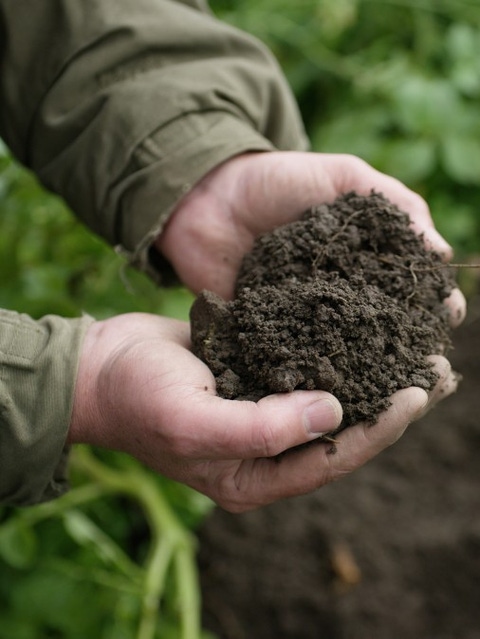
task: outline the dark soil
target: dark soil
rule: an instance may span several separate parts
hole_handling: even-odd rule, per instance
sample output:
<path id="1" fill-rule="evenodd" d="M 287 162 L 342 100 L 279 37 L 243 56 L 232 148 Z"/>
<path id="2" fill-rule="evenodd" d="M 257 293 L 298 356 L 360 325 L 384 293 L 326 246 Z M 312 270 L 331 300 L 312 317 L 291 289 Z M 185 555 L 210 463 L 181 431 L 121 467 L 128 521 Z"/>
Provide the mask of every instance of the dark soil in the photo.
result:
<path id="1" fill-rule="evenodd" d="M 216 509 L 199 532 L 204 624 L 222 639 L 480 639 L 480 421 L 480 301 L 471 301 L 468 319 L 455 334 L 451 362 L 465 377 L 457 394 L 443 402 L 419 422 L 411 426 L 399 442 L 347 477 L 305 497 L 285 500 L 251 513 L 235 516 Z M 328 388 L 342 399 L 348 426 L 362 417 L 371 421 L 388 403 L 388 395 L 400 386 L 414 384 L 428 388 L 434 380 L 424 358 L 429 352 L 444 352 L 449 343 L 447 323 L 442 302 L 453 284 L 438 256 L 424 252 L 421 242 L 407 230 L 406 219 L 376 195 L 367 200 L 350 195 L 331 207 L 320 207 L 301 221 L 260 240 L 244 264 L 236 300 L 227 305 L 206 293 L 193 309 L 197 349 L 213 368 L 223 396 L 256 398 L 267 392 L 316 387 Z"/>
<path id="2" fill-rule="evenodd" d="M 464 375 L 458 391 L 406 431 L 403 437 L 393 446 L 349 476 L 310 495 L 281 502 L 252 513 L 232 515 L 216 509 L 200 530 L 200 560 L 205 624 L 222 639 L 480 639 L 480 299 L 471 299 L 467 319 L 453 336 L 452 365 Z"/>
<path id="3" fill-rule="evenodd" d="M 363 421 L 374 423 L 379 414 L 388 407 L 390 396 L 397 390 L 411 385 L 430 390 L 437 379 L 426 357 L 432 353 L 445 353 L 450 343 L 448 317 L 444 301 L 455 285 L 450 272 L 437 253 L 426 250 L 422 240 L 409 228 L 409 218 L 379 194 L 360 196 L 350 192 L 329 206 L 323 205 L 305 213 L 301 220 L 282 227 L 260 238 L 244 261 L 239 275 L 235 299 L 228 303 L 206 291 L 196 300 L 191 312 L 193 351 L 209 365 L 216 378 L 218 394 L 225 398 L 257 400 L 265 395 L 297 389 L 320 389 L 332 392 L 342 402 L 344 417 L 341 428 Z"/>

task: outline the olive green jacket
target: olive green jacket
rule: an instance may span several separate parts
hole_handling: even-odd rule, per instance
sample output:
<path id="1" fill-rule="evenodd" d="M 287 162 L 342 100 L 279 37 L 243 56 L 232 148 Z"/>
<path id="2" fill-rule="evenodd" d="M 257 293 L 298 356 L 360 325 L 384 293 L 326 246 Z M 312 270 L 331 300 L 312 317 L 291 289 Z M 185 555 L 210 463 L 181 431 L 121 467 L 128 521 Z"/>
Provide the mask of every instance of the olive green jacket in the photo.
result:
<path id="1" fill-rule="evenodd" d="M 86 226 L 124 252 L 130 262 L 166 283 L 171 270 L 161 256 L 153 254 L 150 246 L 179 200 L 209 170 L 230 157 L 249 150 L 304 149 L 307 143 L 295 103 L 273 57 L 257 40 L 217 20 L 202 0 L 0 0 L 0 135 L 18 159 L 36 173 L 44 186 L 61 195 Z M 0 314 L 0 502 L 25 505 L 53 498 L 66 491 L 65 467 L 66 447 L 79 351 L 89 318 L 68 319 L 50 316 L 39 321 L 4 310 Z"/>

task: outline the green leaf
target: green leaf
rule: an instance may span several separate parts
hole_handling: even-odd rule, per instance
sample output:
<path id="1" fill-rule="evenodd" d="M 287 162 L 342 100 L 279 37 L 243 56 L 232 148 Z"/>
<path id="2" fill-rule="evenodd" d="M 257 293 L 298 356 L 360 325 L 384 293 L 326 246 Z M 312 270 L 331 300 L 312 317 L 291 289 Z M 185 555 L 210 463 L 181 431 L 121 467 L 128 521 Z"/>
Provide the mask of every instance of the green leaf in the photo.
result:
<path id="1" fill-rule="evenodd" d="M 478 197 L 470 199 L 468 195 L 469 187 L 464 187 L 464 196 L 460 198 L 457 193 L 446 195 L 438 192 L 429 197 L 429 202 L 435 224 L 438 230 L 455 248 L 459 261 L 464 261 L 465 257 L 471 254 L 478 254 L 479 250 L 480 226 L 480 220 L 477 215 L 478 207 Z M 478 188 L 471 188 L 474 193 Z"/>
<path id="2" fill-rule="evenodd" d="M 133 562 L 129 558 L 118 545 L 87 516 L 79 510 L 71 510 L 66 512 L 63 516 L 65 528 L 71 537 L 80 545 L 91 547 L 99 558 L 105 563 L 115 566 L 118 570 L 134 579 L 138 579 L 141 574 L 141 569 Z"/>
<path id="3" fill-rule="evenodd" d="M 8 150 L 6 146 L 2 140 L 0 138 L 0 157 L 7 157 L 9 154 Z"/>
<path id="4" fill-rule="evenodd" d="M 316 16 L 322 35 L 323 40 L 333 41 L 342 34 L 356 22 L 358 15 L 358 0 L 335 0 L 335 2 L 319 2 L 315 12 L 311 13 Z"/>
<path id="5" fill-rule="evenodd" d="M 480 139 L 463 136 L 446 136 L 442 142 L 442 159 L 445 170 L 451 178 L 463 184 L 480 184 Z"/>
<path id="6" fill-rule="evenodd" d="M 386 143 L 384 149 L 384 155 L 382 155 L 381 170 L 394 176 L 408 184 L 413 184 L 418 183 L 426 178 L 433 173 L 436 167 L 436 147 L 435 142 L 427 138 L 419 138 L 417 139 L 407 138 L 390 141 Z"/>
<path id="7" fill-rule="evenodd" d="M 434 137 L 439 137 L 447 131 L 457 131 L 461 123 L 458 119 L 462 112 L 462 103 L 455 87 L 449 82 L 441 78 L 435 79 L 424 77 L 418 75 L 405 78 L 404 82 L 396 88 L 393 94 L 393 101 L 397 117 L 399 122 L 406 132 Z"/>
<path id="8" fill-rule="evenodd" d="M 451 76 L 456 86 L 465 94 L 473 97 L 480 94 L 480 30 L 476 29 L 472 26 L 464 23 L 456 23 L 451 26 L 447 33 L 446 42 L 446 49 L 451 61 Z"/>
<path id="9" fill-rule="evenodd" d="M 356 155 L 370 162 L 375 162 L 381 152 L 384 142 L 381 131 L 388 123 L 388 114 L 384 111 L 372 106 L 349 111 L 338 115 L 327 122 L 323 122 L 314 132 L 312 138 L 312 145 L 315 151 L 334 153 L 348 153 Z"/>
<path id="10" fill-rule="evenodd" d="M 37 637 L 35 626 L 30 622 L 24 619 L 18 618 L 5 618 L 5 615 L 2 615 L 2 619 L 0 627 L 0 639 L 32 639 L 32 637 Z"/>
<path id="11" fill-rule="evenodd" d="M 89 584 L 82 584 L 80 588 L 78 582 L 41 566 L 39 569 L 17 581 L 11 594 L 11 609 L 16 612 L 17 616 L 28 621 L 38 629 L 34 636 L 39 637 L 59 636 L 71 639 L 83 639 L 87 637 L 102 637 L 102 627 L 105 621 L 110 616 L 107 609 L 102 606 L 112 604 L 112 597 L 105 596 L 100 590 L 96 590 Z"/>
<path id="12" fill-rule="evenodd" d="M 29 526 L 18 517 L 9 521 L 0 528 L 0 555 L 6 563 L 15 568 L 20 569 L 27 569 L 34 563 L 37 553 L 37 542 L 35 534 Z"/>

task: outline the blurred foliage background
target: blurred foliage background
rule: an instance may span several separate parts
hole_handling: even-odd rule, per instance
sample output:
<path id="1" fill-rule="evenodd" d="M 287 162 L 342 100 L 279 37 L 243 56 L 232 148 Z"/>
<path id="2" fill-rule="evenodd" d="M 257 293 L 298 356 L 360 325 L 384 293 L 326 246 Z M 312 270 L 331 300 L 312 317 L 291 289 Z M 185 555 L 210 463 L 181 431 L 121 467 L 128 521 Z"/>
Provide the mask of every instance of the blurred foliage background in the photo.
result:
<path id="1" fill-rule="evenodd" d="M 456 262 L 480 261 L 480 3 L 474 0 L 212 0 L 211 5 L 217 16 L 263 40 L 275 53 L 297 97 L 314 151 L 355 153 L 380 170 L 392 174 L 423 195 L 429 203 L 437 226 L 456 250 Z M 80 448 L 72 459 L 72 491 L 60 501 L 27 510 L 0 509 L 0 639 L 79 639 L 89 635 L 98 639 L 193 639 L 210 636 L 199 629 L 200 596 L 195 571 L 195 529 L 212 506 L 208 500 L 181 486 L 145 471 L 131 459 Z M 79 225 L 60 199 L 45 192 L 31 175 L 11 159 L 6 148 L 0 145 L 0 307 L 26 312 L 35 317 L 50 313 L 74 316 L 86 311 L 99 319 L 130 311 L 147 311 L 186 319 L 192 296 L 184 290 L 159 291 L 145 277 L 126 268 L 121 257 Z M 474 291 L 478 271 L 463 269 L 458 276 L 467 295 Z"/>

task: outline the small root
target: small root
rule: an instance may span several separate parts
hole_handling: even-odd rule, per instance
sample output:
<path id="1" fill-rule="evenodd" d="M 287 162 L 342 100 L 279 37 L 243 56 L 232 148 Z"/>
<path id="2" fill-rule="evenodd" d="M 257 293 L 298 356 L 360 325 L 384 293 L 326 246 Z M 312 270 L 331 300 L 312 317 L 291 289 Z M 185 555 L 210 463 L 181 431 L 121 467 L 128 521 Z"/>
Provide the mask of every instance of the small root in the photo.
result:
<path id="1" fill-rule="evenodd" d="M 418 279 L 416 275 L 415 270 L 412 265 L 410 265 L 409 270 L 413 280 L 413 289 L 408 296 L 407 295 L 406 301 L 408 301 L 414 297 L 415 295 L 418 283 Z"/>

